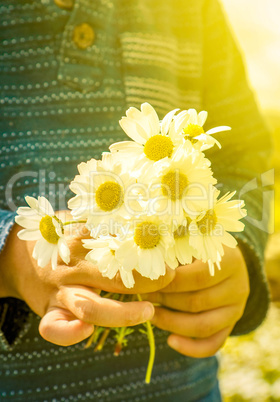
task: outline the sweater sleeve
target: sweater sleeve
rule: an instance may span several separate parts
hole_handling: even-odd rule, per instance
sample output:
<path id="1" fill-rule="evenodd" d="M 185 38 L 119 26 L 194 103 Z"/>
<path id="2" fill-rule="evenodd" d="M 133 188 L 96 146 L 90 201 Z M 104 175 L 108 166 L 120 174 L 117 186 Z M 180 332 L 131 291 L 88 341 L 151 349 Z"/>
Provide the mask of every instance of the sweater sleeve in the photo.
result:
<path id="1" fill-rule="evenodd" d="M 29 328 L 29 319 L 30 311 L 26 304 L 22 301 L 14 298 L 0 298 L 0 350 L 9 350 L 16 345 L 16 344 Z M 0 252 L 2 252 L 9 234 L 14 224 L 14 220 L 16 213 L 6 210 L 0 209 Z M 5 267 L 1 267 L 1 269 L 5 269 Z"/>
<path id="2" fill-rule="evenodd" d="M 0 209 L 0 253 L 4 247 L 5 243 L 10 231 L 12 228 L 14 224 L 14 219 L 16 214 L 17 213 L 6 210 Z"/>
<path id="3" fill-rule="evenodd" d="M 270 205 L 268 198 L 270 192 L 267 186 L 273 184 L 268 170 L 268 161 L 271 149 L 270 133 L 259 111 L 253 94 L 248 84 L 245 70 L 241 55 L 231 32 L 220 4 L 217 0 L 206 0 L 204 14 L 204 37 L 203 92 L 204 108 L 210 113 L 206 129 L 221 125 L 228 125 L 232 127 L 232 131 L 221 133 L 214 136 L 222 143 L 222 150 L 213 149 L 207 154 L 213 162 L 213 168 L 214 174 L 218 181 L 222 193 L 237 190 L 236 197 L 245 200 L 248 217 L 244 219 L 245 229 L 243 233 L 233 234 L 237 239 L 247 265 L 250 282 L 250 293 L 243 316 L 237 323 L 232 333 L 234 335 L 246 333 L 256 328 L 264 319 L 268 308 L 269 300 L 269 294 L 263 266 L 264 260 L 264 250 L 267 238 L 267 228 Z"/>

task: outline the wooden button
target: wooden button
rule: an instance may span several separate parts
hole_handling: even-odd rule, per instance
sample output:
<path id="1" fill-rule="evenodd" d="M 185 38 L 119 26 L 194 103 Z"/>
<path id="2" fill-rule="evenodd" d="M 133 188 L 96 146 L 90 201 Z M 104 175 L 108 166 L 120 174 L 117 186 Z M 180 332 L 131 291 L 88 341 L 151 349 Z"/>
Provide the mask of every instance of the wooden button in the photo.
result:
<path id="1" fill-rule="evenodd" d="M 92 42 L 93 44 L 95 38 L 95 34 L 93 28 L 87 23 L 83 23 L 78 25 L 74 28 L 73 36 L 73 40 L 76 45 L 81 49 L 85 49 L 92 45 Z"/>
<path id="2" fill-rule="evenodd" d="M 54 0 L 55 4 L 59 7 L 63 9 L 70 10 L 72 9 L 74 4 L 74 0 Z"/>

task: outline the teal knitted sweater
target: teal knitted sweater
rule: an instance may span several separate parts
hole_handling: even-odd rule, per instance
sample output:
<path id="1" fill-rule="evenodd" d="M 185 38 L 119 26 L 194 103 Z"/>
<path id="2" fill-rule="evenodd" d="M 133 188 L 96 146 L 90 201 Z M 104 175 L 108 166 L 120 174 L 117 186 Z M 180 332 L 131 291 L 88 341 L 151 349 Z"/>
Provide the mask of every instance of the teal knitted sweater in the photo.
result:
<path id="1" fill-rule="evenodd" d="M 243 187 L 250 181 L 261 178 L 262 173 L 266 171 L 270 147 L 268 131 L 261 117 L 246 79 L 243 63 L 220 6 L 216 0 L 82 0 L 70 1 L 34 0 L 6 0 L 0 6 L 0 246 L 4 247 L 7 236 L 14 222 L 14 210 L 24 203 L 25 195 L 46 195 L 57 209 L 66 209 L 65 199 L 71 196 L 67 185 L 76 173 L 76 165 L 91 158 L 98 158 L 111 143 L 125 139 L 117 122 L 129 106 L 138 106 L 145 101 L 151 103 L 161 117 L 172 108 L 205 110 L 209 111 L 208 128 L 220 125 L 230 125 L 233 131 L 216 135 L 223 147 L 219 153 L 214 149 L 207 152 L 213 163 L 214 174 L 221 186 L 221 191 L 236 190 L 245 201 L 248 212 L 245 231 L 237 236 L 246 261 L 250 278 L 251 291 L 244 314 L 233 330 L 233 335 L 251 331 L 261 323 L 267 311 L 269 297 L 263 270 L 263 253 L 266 240 L 266 229 L 260 223 L 263 213 L 263 192 L 261 187 L 254 189 Z M 135 335 L 119 360 L 113 357 L 110 349 L 111 339 L 103 352 L 96 356 L 89 350 L 85 351 L 82 344 L 67 348 L 57 347 L 42 340 L 38 333 L 38 319 L 22 301 L 10 298 L 1 300 L 0 332 L 1 364 L 0 395 L 8 400 L 88 400 L 96 398 L 100 400 L 182 400 L 196 400 L 208 392 L 216 381 L 216 362 L 214 358 L 197 360 L 184 357 L 166 347 L 166 332 L 157 331 L 158 356 L 156 361 L 154 378 L 149 389 L 142 383 L 149 349 L 143 336 Z M 84 47 L 82 42 L 85 38 L 75 29 L 85 23 L 91 28 L 94 38 Z M 194 372 L 200 373 L 199 380 L 193 377 Z"/>

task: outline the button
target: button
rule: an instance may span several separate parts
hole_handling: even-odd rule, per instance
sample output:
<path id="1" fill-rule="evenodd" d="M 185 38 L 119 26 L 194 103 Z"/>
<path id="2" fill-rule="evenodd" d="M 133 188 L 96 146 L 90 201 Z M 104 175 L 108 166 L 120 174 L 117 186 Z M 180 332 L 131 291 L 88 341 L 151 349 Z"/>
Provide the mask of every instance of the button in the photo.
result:
<path id="1" fill-rule="evenodd" d="M 83 23 L 78 25 L 74 28 L 73 36 L 73 40 L 76 45 L 81 49 L 85 49 L 92 45 L 92 42 L 93 44 L 95 38 L 95 34 L 93 28 L 87 23 Z"/>
<path id="2" fill-rule="evenodd" d="M 63 9 L 70 10 L 72 9 L 74 4 L 74 0 L 54 0 L 55 4 L 59 7 Z"/>

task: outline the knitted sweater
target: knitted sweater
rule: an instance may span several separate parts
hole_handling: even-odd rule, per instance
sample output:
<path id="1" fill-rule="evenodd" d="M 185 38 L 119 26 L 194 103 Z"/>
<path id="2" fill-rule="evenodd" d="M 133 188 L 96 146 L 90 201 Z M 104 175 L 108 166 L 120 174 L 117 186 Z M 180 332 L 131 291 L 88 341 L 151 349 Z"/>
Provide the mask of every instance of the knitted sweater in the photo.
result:
<path id="1" fill-rule="evenodd" d="M 76 173 L 76 165 L 91 158 L 100 158 L 101 153 L 112 143 L 125 138 L 117 122 L 129 106 L 139 106 L 143 101 L 151 102 L 161 117 L 172 108 L 207 110 L 209 114 L 206 128 L 222 125 L 230 125 L 233 131 L 216 135 L 222 145 L 222 151 L 210 150 L 207 155 L 213 162 L 214 174 L 221 186 L 221 191 L 236 190 L 246 202 L 249 218 L 245 223 L 247 228 L 237 237 L 247 263 L 250 280 L 251 290 L 244 314 L 233 330 L 233 334 L 246 333 L 258 326 L 264 318 L 268 307 L 268 293 L 263 271 L 263 254 L 266 237 L 265 225 L 256 224 L 263 216 L 262 188 L 243 187 L 249 182 L 260 177 L 266 171 L 270 142 L 267 129 L 260 115 L 252 93 L 247 83 L 242 61 L 219 4 L 216 0 L 95 0 L 75 0 L 72 9 L 64 6 L 72 1 L 33 0 L 7 0 L 0 5 L 0 242 L 2 248 L 14 221 L 14 212 L 18 206 L 23 205 L 25 195 L 37 196 L 46 194 L 56 209 L 66 209 L 65 200 L 71 196 L 67 185 Z M 0 394 L 8 400 L 89 400 L 97 397 L 101 400 L 194 400 L 206 395 L 216 381 L 216 359 L 191 359 L 180 355 L 166 346 L 166 332 L 157 331 L 158 352 L 152 384 L 147 388 L 142 380 L 148 355 L 147 342 L 141 334 L 132 336 L 131 344 L 118 360 L 111 355 L 109 340 L 104 352 L 95 355 L 89 350 L 85 351 L 82 344 L 64 348 L 46 343 L 38 334 L 38 319 L 22 301 L 10 298 L 1 300 L 0 333 L 1 361 Z M 84 23 L 91 28 L 92 42 L 84 46 L 81 42 L 84 38 L 79 30 Z"/>

